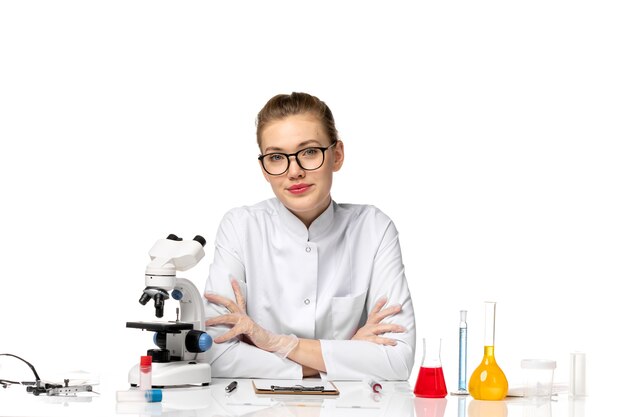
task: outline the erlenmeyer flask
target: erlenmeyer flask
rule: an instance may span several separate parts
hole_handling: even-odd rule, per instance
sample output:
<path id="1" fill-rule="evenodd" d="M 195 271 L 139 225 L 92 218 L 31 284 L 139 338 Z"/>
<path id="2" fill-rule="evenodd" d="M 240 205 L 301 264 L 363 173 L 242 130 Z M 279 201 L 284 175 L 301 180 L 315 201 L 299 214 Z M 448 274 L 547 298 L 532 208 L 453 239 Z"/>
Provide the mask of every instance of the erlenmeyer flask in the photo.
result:
<path id="1" fill-rule="evenodd" d="M 447 394 L 447 390 L 441 363 L 440 356 L 441 338 L 423 338 L 423 357 L 414 390 L 414 394 L 419 397 L 434 398 L 444 398 Z"/>
<path id="2" fill-rule="evenodd" d="M 495 302 L 485 302 L 485 333 L 484 356 L 481 362 L 472 374 L 469 383 L 469 392 L 472 397 L 477 400 L 501 400 L 507 395 L 508 389 L 508 382 L 504 373 L 496 362 L 494 354 L 495 324 Z"/>

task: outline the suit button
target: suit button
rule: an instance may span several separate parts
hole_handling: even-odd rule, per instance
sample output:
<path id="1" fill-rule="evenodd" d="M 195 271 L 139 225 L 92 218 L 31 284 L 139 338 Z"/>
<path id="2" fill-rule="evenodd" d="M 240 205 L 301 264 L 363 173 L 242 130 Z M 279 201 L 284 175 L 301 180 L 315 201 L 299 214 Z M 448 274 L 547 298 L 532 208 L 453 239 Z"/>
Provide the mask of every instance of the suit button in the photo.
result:
<path id="1" fill-rule="evenodd" d="M 310 300 L 309 299 L 305 299 L 304 302 L 305 305 L 309 305 L 310 304 Z"/>
<path id="2" fill-rule="evenodd" d="M 311 247 L 307 246 L 305 249 L 307 253 L 311 252 Z"/>

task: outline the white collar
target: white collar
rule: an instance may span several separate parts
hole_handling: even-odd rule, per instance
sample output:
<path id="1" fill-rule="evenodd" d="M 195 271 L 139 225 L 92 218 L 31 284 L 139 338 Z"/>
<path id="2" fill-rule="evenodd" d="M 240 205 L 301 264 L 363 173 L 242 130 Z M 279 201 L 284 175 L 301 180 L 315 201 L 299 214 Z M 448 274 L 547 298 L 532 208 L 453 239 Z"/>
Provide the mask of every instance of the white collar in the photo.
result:
<path id="1" fill-rule="evenodd" d="M 278 200 L 278 213 L 280 220 L 290 232 L 294 234 L 299 238 L 308 241 L 315 241 L 322 237 L 326 231 L 333 222 L 335 210 L 335 203 L 332 199 L 327 209 L 318 216 L 307 229 L 304 223 L 289 210 Z"/>

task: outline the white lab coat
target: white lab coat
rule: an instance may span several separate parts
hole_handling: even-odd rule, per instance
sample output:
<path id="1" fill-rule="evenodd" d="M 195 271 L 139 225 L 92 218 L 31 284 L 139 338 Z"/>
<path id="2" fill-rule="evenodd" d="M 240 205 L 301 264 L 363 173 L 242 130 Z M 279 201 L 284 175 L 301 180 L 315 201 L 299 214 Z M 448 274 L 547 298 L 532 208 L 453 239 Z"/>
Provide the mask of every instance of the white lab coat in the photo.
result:
<path id="1" fill-rule="evenodd" d="M 388 380 L 405 380 L 409 378 L 415 358 L 415 324 L 413 307 L 404 271 L 397 231 L 392 221 L 378 209 L 372 206 L 332 203 L 308 228 L 275 198 L 252 206 L 233 209 L 224 216 L 217 233 L 214 260 L 211 266 L 205 290 L 235 299 L 228 277 L 237 278 L 245 290 L 248 315 L 263 328 L 278 334 L 294 334 L 300 338 L 320 339 L 328 380 L 356 380 L 372 377 Z M 213 376 L 294 379 L 303 378 L 300 364 L 235 340 L 220 344 L 214 344 L 204 358 L 211 363 Z M 370 342 L 349 340 L 362 325 L 377 300 L 387 295 L 389 305 L 402 304 L 402 311 L 384 321 L 400 324 L 408 330 L 404 333 L 390 333 L 382 336 L 397 339 L 397 346 L 384 346 Z M 228 312 L 223 307 L 206 303 L 205 310 L 208 318 Z M 207 330 L 213 338 L 227 331 L 226 326 L 215 326 Z"/>

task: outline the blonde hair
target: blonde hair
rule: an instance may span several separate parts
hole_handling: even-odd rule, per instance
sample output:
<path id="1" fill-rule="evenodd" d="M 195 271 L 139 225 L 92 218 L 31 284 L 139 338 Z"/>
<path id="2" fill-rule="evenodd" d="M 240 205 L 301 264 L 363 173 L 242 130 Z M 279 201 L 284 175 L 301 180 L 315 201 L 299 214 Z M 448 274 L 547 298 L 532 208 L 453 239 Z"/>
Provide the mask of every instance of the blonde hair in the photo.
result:
<path id="1" fill-rule="evenodd" d="M 258 146 L 261 147 L 261 136 L 264 128 L 272 122 L 283 119 L 289 116 L 303 114 L 310 114 L 318 118 L 322 124 L 329 139 L 331 145 L 337 142 L 338 138 L 338 133 L 335 124 L 334 118 L 330 109 L 325 103 L 316 97 L 306 93 L 298 92 L 293 92 L 290 94 L 280 94 L 272 97 L 258 113 L 256 121 L 256 133 Z"/>

